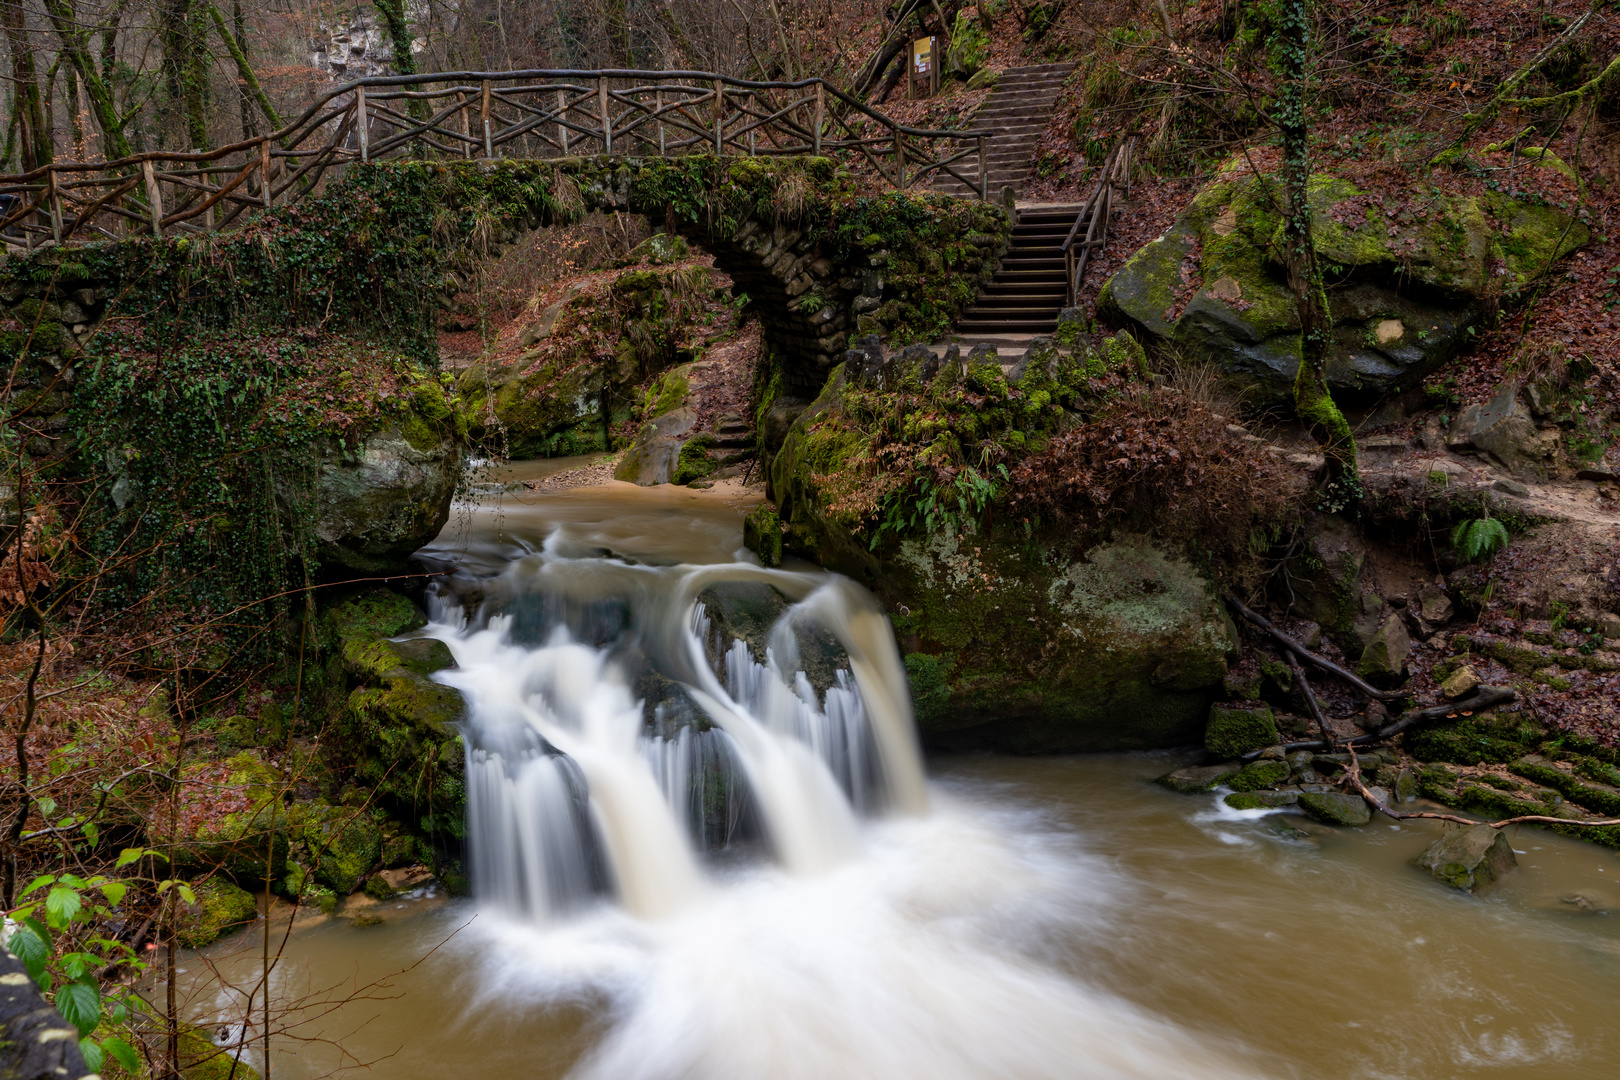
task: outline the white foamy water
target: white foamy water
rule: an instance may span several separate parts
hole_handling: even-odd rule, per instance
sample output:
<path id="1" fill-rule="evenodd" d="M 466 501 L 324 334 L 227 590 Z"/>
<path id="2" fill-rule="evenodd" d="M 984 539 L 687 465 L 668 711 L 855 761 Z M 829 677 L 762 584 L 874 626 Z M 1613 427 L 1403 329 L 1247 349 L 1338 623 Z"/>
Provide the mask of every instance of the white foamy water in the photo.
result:
<path id="1" fill-rule="evenodd" d="M 1105 925 L 1115 890 L 1106 866 L 977 806 L 929 792 L 914 732 L 907 683 L 887 620 L 867 593 L 835 575 L 771 571 L 743 564 L 649 568 L 598 557 L 567 557 L 553 544 L 513 564 L 467 625 L 453 597 L 441 597 L 430 632 L 449 644 L 458 666 L 437 676 L 467 697 L 468 843 L 479 904 L 479 992 L 487 1003 L 608 1001 L 606 1034 L 574 1069 L 580 1080 L 749 1080 L 769 1078 L 1131 1078 L 1256 1076 L 1211 1043 L 1089 984 L 1042 945 L 1057 926 Z M 775 622 L 750 643 L 726 637 L 701 596 L 716 586 L 754 589 L 744 600 L 778 594 Z M 837 640 L 836 655 L 801 656 L 808 628 Z M 701 853 L 752 835 L 737 857 L 716 863 Z"/>

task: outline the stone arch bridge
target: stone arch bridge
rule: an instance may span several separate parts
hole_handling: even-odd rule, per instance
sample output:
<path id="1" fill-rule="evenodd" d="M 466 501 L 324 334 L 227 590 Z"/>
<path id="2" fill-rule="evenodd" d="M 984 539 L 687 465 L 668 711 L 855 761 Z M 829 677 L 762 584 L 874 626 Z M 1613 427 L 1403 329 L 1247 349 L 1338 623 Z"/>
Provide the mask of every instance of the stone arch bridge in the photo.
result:
<path id="1" fill-rule="evenodd" d="M 209 151 L 148 153 L 106 163 L 57 162 L 25 174 L 0 177 L 0 241 L 19 255 L 46 249 L 209 240 L 264 221 L 281 228 L 310 210 L 412 169 L 445 179 L 421 185 L 452 211 L 477 209 L 477 220 L 458 237 L 433 236 L 463 272 L 524 234 L 596 210 L 642 214 L 697 243 L 756 303 L 767 346 L 781 360 L 786 392 L 813 396 L 855 336 L 899 330 L 912 334 L 943 328 L 969 303 L 1007 245 L 1007 215 L 984 200 L 984 136 L 903 126 L 819 79 L 767 84 L 696 72 L 534 70 L 514 72 L 447 72 L 360 80 L 331 90 L 280 132 Z M 926 191 L 925 185 L 950 177 L 968 185 L 980 198 L 952 198 Z M 85 304 L 71 304 L 63 327 L 71 335 L 97 317 Z"/>

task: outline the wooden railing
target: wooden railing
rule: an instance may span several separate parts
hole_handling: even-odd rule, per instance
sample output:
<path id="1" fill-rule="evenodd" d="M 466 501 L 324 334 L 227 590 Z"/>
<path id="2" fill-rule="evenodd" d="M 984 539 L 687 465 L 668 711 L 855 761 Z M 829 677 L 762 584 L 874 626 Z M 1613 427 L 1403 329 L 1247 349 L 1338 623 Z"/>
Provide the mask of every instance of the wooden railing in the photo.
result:
<path id="1" fill-rule="evenodd" d="M 386 158 L 538 158 L 579 155 L 677 156 L 695 154 L 768 156 L 832 155 L 902 191 L 948 173 L 987 199 L 985 133 L 925 130 L 902 125 L 819 78 L 790 82 L 753 82 L 703 72 L 614 70 L 528 70 L 505 72 L 448 72 L 362 79 L 329 90 L 290 125 L 268 135 L 201 152 L 149 152 L 110 162 L 57 162 L 23 174 L 0 176 L 0 240 L 13 247 L 212 232 L 297 201 L 319 188 L 334 167 Z"/>
<path id="2" fill-rule="evenodd" d="M 1065 257 L 1066 305 L 1071 307 L 1076 303 L 1084 273 L 1093 253 L 1099 253 L 1106 244 L 1116 197 L 1122 190 L 1124 198 L 1129 199 L 1132 160 L 1137 136 L 1130 134 L 1120 139 L 1111 151 L 1099 172 L 1095 185 L 1061 247 Z"/>

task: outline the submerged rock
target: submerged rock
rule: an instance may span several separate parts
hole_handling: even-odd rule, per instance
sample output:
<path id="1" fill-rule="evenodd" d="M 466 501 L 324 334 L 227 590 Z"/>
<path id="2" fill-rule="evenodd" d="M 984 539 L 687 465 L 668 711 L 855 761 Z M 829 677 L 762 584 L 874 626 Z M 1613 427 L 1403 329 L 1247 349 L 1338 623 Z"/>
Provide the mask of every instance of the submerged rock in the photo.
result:
<path id="1" fill-rule="evenodd" d="M 1516 857 L 1509 841 L 1502 831 L 1487 825 L 1480 825 L 1449 832 L 1413 860 L 1445 884 L 1466 891 L 1472 891 L 1491 884 L 1517 867 Z"/>
<path id="2" fill-rule="evenodd" d="M 1157 782 L 1175 791 L 1186 793 L 1198 793 L 1212 790 L 1217 786 L 1237 775 L 1243 768 L 1238 762 L 1228 762 L 1210 766 L 1192 766 L 1176 770 L 1159 778 Z"/>
<path id="3" fill-rule="evenodd" d="M 1224 802 L 1228 807 L 1241 810 L 1272 808 L 1278 808 L 1295 805 L 1300 797 L 1300 791 L 1285 790 L 1269 791 L 1238 791 L 1226 796 Z"/>
<path id="4" fill-rule="evenodd" d="M 1328 791 L 1324 792 L 1303 792 L 1298 799 L 1298 804 L 1311 818 L 1330 824 L 1349 826 L 1360 826 L 1368 824 L 1371 819 L 1371 811 L 1365 800 L 1358 796 L 1337 792 Z"/>
<path id="5" fill-rule="evenodd" d="M 1338 177 L 1315 175 L 1307 186 L 1314 238 L 1323 263 L 1334 268 L 1327 296 L 1335 337 L 1326 363 L 1333 392 L 1369 397 L 1407 388 L 1463 349 L 1496 294 L 1521 288 L 1549 264 L 1588 241 L 1588 229 L 1556 208 L 1520 202 L 1495 192 L 1479 196 L 1427 195 L 1421 200 L 1391 202 Z M 1281 219 L 1261 186 L 1239 160 L 1202 191 L 1163 236 L 1136 252 L 1104 286 L 1098 301 L 1099 312 L 1189 353 L 1212 360 L 1260 399 L 1287 401 L 1300 359 L 1298 314 L 1276 252 Z"/>

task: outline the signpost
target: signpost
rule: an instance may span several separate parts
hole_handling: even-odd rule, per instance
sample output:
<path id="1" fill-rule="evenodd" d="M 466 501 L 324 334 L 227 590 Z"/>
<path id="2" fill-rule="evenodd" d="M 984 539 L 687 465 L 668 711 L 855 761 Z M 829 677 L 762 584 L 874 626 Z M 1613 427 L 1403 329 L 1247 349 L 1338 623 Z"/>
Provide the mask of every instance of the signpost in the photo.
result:
<path id="1" fill-rule="evenodd" d="M 908 98 L 930 97 L 938 92 L 940 84 L 941 55 L 940 40 L 936 35 L 915 40 L 912 44 L 908 78 Z"/>

